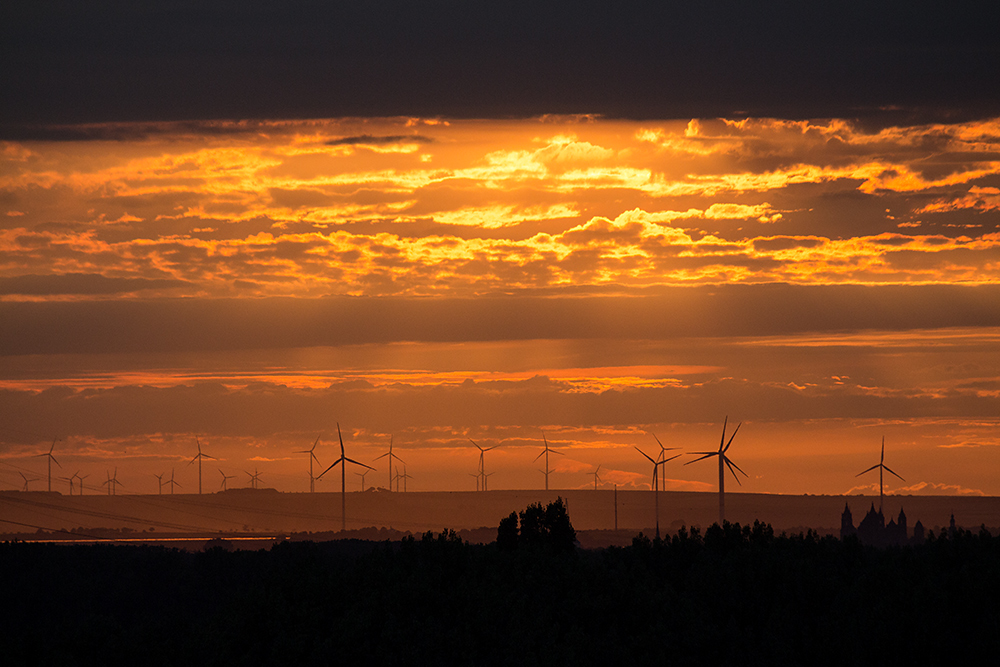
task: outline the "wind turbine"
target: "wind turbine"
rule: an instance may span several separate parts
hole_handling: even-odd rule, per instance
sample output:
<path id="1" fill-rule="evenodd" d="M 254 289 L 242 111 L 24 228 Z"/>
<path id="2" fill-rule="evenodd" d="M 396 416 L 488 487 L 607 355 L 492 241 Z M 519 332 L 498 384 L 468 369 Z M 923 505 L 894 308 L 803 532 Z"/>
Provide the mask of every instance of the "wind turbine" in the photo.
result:
<path id="1" fill-rule="evenodd" d="M 484 456 L 485 452 L 489 451 L 495 448 L 499 447 L 499 445 L 495 445 L 491 447 L 485 448 L 481 447 L 474 441 L 470 439 L 471 443 L 480 450 L 479 465 L 479 474 L 482 479 L 482 490 L 486 491 L 487 487 L 486 478 L 489 476 L 485 473 Z"/>
<path id="2" fill-rule="evenodd" d="M 550 452 L 556 454 L 563 455 L 563 453 L 549 448 L 544 433 L 543 434 L 544 450 L 533 460 L 536 461 L 544 455 L 545 457 L 545 470 L 543 472 L 545 479 L 545 490 L 549 491 L 549 475 L 551 471 L 549 465 L 549 458 L 548 456 Z"/>
<path id="3" fill-rule="evenodd" d="M 55 444 L 59 439 L 57 438 L 53 440 L 48 452 L 41 454 L 35 455 L 35 457 L 48 457 L 48 491 L 52 492 L 51 483 L 52 479 L 51 470 L 51 466 L 52 462 L 55 462 L 57 466 L 62 467 L 61 466 L 52 454 Z"/>
<path id="4" fill-rule="evenodd" d="M 704 452 L 690 452 L 700 457 L 684 464 L 686 465 L 715 456 L 718 456 L 719 478 L 719 525 L 723 525 L 725 516 L 724 471 L 727 466 L 739 485 L 741 485 L 736 470 L 746 477 L 749 476 L 725 455 L 741 425 L 740 422 L 726 443 L 725 434 L 728 421 L 728 415 L 724 422 L 724 426 L 718 451 Z"/>
<path id="5" fill-rule="evenodd" d="M 63 477 L 59 476 L 61 477 L 57 477 L 57 480 L 63 481 L 67 481 L 69 485 L 69 495 L 72 496 L 73 494 L 73 476 L 67 477 Z"/>
<path id="6" fill-rule="evenodd" d="M 23 486 L 22 491 L 26 492 L 29 491 L 29 483 L 34 481 L 38 481 L 39 478 L 29 478 L 22 472 L 18 473 L 21 475 L 24 481 L 24 485 Z"/>
<path id="7" fill-rule="evenodd" d="M 594 477 L 594 489 L 596 492 L 599 481 L 600 483 L 599 472 L 602 464 L 599 464 L 596 470 L 592 473 Z"/>
<path id="8" fill-rule="evenodd" d="M 200 440 L 196 438 L 198 453 L 189 463 L 188 466 L 198 460 L 199 472 L 199 489 L 198 493 L 202 494 L 202 459 L 207 458 L 215 460 L 215 457 L 202 453 L 200 445 Z"/>
<path id="9" fill-rule="evenodd" d="M 250 477 L 251 489 L 257 489 L 257 485 L 260 481 L 259 479 L 260 471 L 259 473 L 256 467 L 254 473 L 250 473 L 249 471 L 244 471 Z"/>
<path id="10" fill-rule="evenodd" d="M 166 473 L 154 474 L 154 475 L 158 480 L 158 495 L 162 495 L 163 478 Z"/>
<path id="11" fill-rule="evenodd" d="M 880 479 L 880 505 L 879 512 L 882 512 L 884 496 L 883 477 L 883 471 L 888 471 L 902 481 L 906 481 L 904 479 L 885 465 L 884 464 L 884 435 L 882 441 L 881 454 L 879 463 L 863 471 L 855 476 L 857 477 L 877 468 L 879 469 Z"/>
<path id="12" fill-rule="evenodd" d="M 314 451 L 318 444 L 320 438 L 318 436 L 312 447 L 308 450 L 295 451 L 294 453 L 305 453 L 309 454 L 309 467 L 310 489 L 310 493 L 315 493 L 315 480 L 317 479 L 313 474 L 313 461 L 319 464 L 318 459 L 315 454 Z"/>
<path id="13" fill-rule="evenodd" d="M 660 447 L 660 453 L 657 458 L 657 461 L 664 462 L 666 455 L 666 451 L 671 451 L 679 449 L 675 447 L 667 448 L 660 442 L 657 436 L 653 432 L 653 436 L 657 443 Z"/>
<path id="14" fill-rule="evenodd" d="M 393 442 L 393 438 L 390 434 L 390 443 L 388 452 L 375 458 L 376 461 L 382 458 L 387 458 L 387 464 L 389 479 L 389 484 L 388 488 L 391 492 L 392 488 L 393 474 L 392 475 L 393 467 L 393 459 L 405 465 L 405 461 L 404 461 L 392 452 Z"/>
<path id="15" fill-rule="evenodd" d="M 116 490 L 118 485 L 124 486 L 121 482 L 117 480 L 117 466 L 114 470 L 114 474 L 112 475 L 108 472 L 107 481 L 101 485 L 108 485 L 108 495 L 116 495 Z"/>
<path id="16" fill-rule="evenodd" d="M 403 480 L 403 492 L 406 492 L 407 489 L 406 484 L 406 480 L 412 478 L 412 476 L 409 476 L 406 471 L 406 467 L 404 463 L 404 469 L 403 473 L 399 478 Z M 398 480 L 397 482 L 397 491 L 398 489 Z"/>
<path id="17" fill-rule="evenodd" d="M 174 470 L 172 467 L 171 474 L 171 478 L 164 483 L 170 485 L 171 491 L 170 489 L 170 494 L 173 495 L 175 486 L 180 487 L 180 483 L 176 482 L 174 478 Z"/>
<path id="18" fill-rule="evenodd" d="M 227 479 L 233 479 L 237 475 L 227 476 L 220 468 L 219 471 L 222 476 L 221 490 L 223 491 L 227 490 Z"/>
<path id="19" fill-rule="evenodd" d="M 374 470 L 371 466 L 358 462 L 346 457 L 343 441 L 338 421 L 337 428 L 341 451 L 341 457 L 319 475 L 320 479 L 330 470 L 339 464 L 344 464 L 341 466 L 342 472 L 342 531 L 346 531 L 346 463 L 350 463 Z"/>
<path id="20" fill-rule="evenodd" d="M 637 447 L 634 448 L 647 459 L 653 466 L 651 488 L 654 494 L 655 530 L 657 540 L 660 536 L 659 523 L 659 505 L 658 500 L 659 496 L 658 469 L 666 463 L 675 459 L 681 455 L 679 454 L 669 458 L 655 460 Z M 664 456 L 662 450 L 660 456 Z"/>
<path id="21" fill-rule="evenodd" d="M 366 470 L 362 472 L 355 472 L 354 474 L 361 477 L 361 490 L 364 491 L 366 490 L 366 483 L 365 479 L 366 475 L 371 471 Z"/>
<path id="22" fill-rule="evenodd" d="M 90 475 L 80 476 L 78 471 L 72 476 L 79 480 L 79 495 L 82 496 L 84 487 L 83 480 Z"/>

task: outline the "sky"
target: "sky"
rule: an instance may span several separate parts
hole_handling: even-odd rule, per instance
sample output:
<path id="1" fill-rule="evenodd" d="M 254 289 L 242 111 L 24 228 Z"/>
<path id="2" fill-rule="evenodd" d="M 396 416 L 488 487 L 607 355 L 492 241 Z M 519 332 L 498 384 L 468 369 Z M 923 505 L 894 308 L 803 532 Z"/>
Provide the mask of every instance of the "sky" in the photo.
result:
<path id="1" fill-rule="evenodd" d="M 953 17 L 930 23 L 918 4 L 882 34 L 892 15 L 837 13 L 820 33 L 805 10 L 744 15 L 667 3 L 646 17 L 545 13 L 506 20 L 437 3 L 418 18 L 400 11 L 333 17 L 330 9 L 284 13 L 268 2 L 238 19 L 219 1 L 206 10 L 181 3 L 124 11 L 108 2 L 77 14 L 13 3 L 5 26 L 5 96 L 0 116 L 0 489 L 45 488 L 45 453 L 56 439 L 57 475 L 91 474 L 90 493 L 116 468 L 125 493 L 156 493 L 158 475 L 174 471 L 185 492 L 197 489 L 196 441 L 207 454 L 204 490 L 249 483 L 249 470 L 283 492 L 309 490 L 307 449 L 313 445 L 324 468 L 339 456 L 338 423 L 350 457 L 378 467 L 365 484 L 388 486 L 388 440 L 405 463 L 409 490 L 474 490 L 481 444 L 492 489 L 541 488 L 542 434 L 554 448 L 552 488 L 600 484 L 648 489 L 651 470 L 638 451 L 707 451 L 742 423 L 729 455 L 748 474 L 739 490 L 762 493 L 872 493 L 879 480 L 855 474 L 877 463 L 883 437 L 894 493 L 996 495 L 1000 434 L 1000 105 L 987 66 L 998 61 L 996 39 Z M 667 489 L 713 491 L 718 468 L 687 454 L 665 468 Z M 322 22 L 351 27 L 345 39 L 323 39 Z M 750 21 L 763 42 L 737 38 Z M 316 490 L 340 490 L 325 477 Z"/>

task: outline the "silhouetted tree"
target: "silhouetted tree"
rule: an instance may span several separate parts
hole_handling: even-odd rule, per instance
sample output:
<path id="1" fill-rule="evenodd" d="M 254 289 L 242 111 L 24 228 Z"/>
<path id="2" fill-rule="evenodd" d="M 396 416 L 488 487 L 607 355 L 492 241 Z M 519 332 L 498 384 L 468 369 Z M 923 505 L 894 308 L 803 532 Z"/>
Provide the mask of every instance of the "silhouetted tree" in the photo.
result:
<path id="1" fill-rule="evenodd" d="M 532 504 L 520 513 L 520 528 L 518 528 L 518 515 L 512 512 L 508 517 L 502 519 L 498 527 L 497 545 L 502 550 L 512 550 L 519 546 L 549 548 L 555 551 L 570 551 L 575 548 L 576 534 L 569 517 L 564 501 L 560 498 L 544 507 L 539 503 Z"/>
<path id="2" fill-rule="evenodd" d="M 500 521 L 497 534 L 497 545 L 500 550 L 507 551 L 516 549 L 518 544 L 518 516 L 516 512 L 511 512 L 511 514 Z"/>
<path id="3" fill-rule="evenodd" d="M 576 533 L 569 518 L 568 511 L 562 498 L 558 496 L 556 501 L 549 503 L 545 510 L 544 524 L 548 534 L 548 544 L 558 551 L 570 551 L 574 549 L 576 541 Z"/>

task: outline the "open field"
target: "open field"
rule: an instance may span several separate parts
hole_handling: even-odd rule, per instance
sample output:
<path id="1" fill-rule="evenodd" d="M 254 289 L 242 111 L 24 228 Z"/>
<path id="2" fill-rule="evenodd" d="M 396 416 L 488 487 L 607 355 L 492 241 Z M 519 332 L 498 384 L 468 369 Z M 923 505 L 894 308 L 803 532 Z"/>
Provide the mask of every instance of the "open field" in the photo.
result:
<path id="1" fill-rule="evenodd" d="M 281 493 L 271 489 L 254 490 L 244 489 L 218 493 L 165 495 L 73 496 L 43 492 L 0 492 L 0 529 L 5 533 L 106 528 L 171 534 L 198 533 L 262 533 L 321 532 L 338 531 L 341 526 L 341 498 L 339 493 Z M 615 496 L 613 491 L 546 491 L 525 490 L 478 492 L 347 492 L 347 530 L 381 526 L 405 532 L 495 528 L 503 517 L 534 502 L 548 503 L 560 495 L 567 500 L 571 520 L 578 531 L 611 530 L 615 524 Z M 758 520 L 769 523 L 778 531 L 798 532 L 810 528 L 822 533 L 838 533 L 844 504 L 849 504 L 856 525 L 878 497 L 745 494 L 727 494 L 727 520 L 748 524 Z M 912 527 L 919 519 L 928 530 L 947 525 L 953 513 L 958 525 L 968 528 L 1000 526 L 1000 497 L 893 496 L 885 498 L 886 519 L 895 518 L 902 506 Z M 713 493 L 664 492 L 660 494 L 660 527 L 663 532 L 675 532 L 681 525 L 707 527 L 718 519 L 718 495 Z M 652 534 L 654 523 L 654 497 L 649 491 L 618 491 L 617 496 L 618 529 Z"/>

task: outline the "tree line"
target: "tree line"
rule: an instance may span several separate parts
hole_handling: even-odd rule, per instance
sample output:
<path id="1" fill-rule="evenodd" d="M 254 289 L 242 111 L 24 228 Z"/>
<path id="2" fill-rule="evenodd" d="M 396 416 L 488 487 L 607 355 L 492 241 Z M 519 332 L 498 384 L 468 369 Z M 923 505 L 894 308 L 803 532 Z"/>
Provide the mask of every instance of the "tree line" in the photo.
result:
<path id="1" fill-rule="evenodd" d="M 1000 539 L 984 531 L 946 531 L 917 546 L 880 549 L 817 534 L 776 535 L 768 524 L 716 524 L 703 531 L 683 529 L 663 540 L 637 535 L 631 546 L 586 550 L 566 546 L 568 515 L 553 505 L 530 507 L 516 517 L 516 540 L 509 515 L 499 527 L 496 543 L 471 545 L 449 530 L 396 541 L 285 542 L 262 551 L 228 551 L 218 547 L 194 554 L 158 547 L 0 543 L 0 581 L 10 615 L 2 630 L 7 664 L 319 664 L 365 662 L 374 664 L 451 663 L 496 665 L 648 663 L 687 664 L 861 664 L 954 660 L 996 650 L 1000 641 Z"/>

